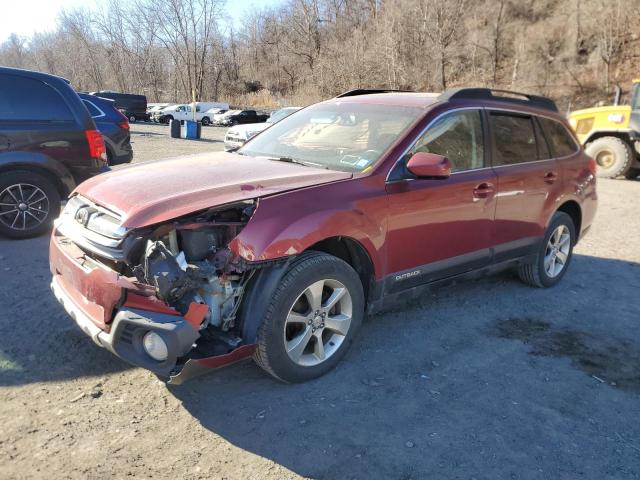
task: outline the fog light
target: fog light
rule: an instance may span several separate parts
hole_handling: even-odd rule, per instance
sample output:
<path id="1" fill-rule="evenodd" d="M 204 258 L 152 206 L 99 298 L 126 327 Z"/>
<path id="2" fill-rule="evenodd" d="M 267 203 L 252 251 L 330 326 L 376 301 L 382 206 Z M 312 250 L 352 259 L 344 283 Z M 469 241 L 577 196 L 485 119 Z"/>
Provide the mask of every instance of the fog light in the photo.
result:
<path id="1" fill-rule="evenodd" d="M 143 346 L 146 352 L 149 356 L 155 360 L 159 361 L 163 361 L 167 359 L 168 355 L 168 349 L 166 344 L 162 337 L 153 331 L 149 331 L 144 335 L 143 340 Z"/>

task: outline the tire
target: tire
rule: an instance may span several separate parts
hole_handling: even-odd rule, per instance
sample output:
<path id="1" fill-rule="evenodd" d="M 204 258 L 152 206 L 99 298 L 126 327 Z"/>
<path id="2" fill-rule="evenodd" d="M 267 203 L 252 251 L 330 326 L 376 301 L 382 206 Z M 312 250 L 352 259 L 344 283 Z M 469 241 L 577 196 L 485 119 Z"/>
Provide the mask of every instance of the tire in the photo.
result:
<path id="1" fill-rule="evenodd" d="M 173 121 L 173 117 L 170 115 L 164 118 L 164 124 L 165 122 L 168 126 L 170 123 L 172 119 Z"/>
<path id="2" fill-rule="evenodd" d="M 201 121 L 202 125 L 207 126 L 211 124 L 209 117 L 203 117 Z"/>
<path id="3" fill-rule="evenodd" d="M 137 119 L 138 118 L 134 115 L 129 115 L 128 120 L 129 118 L 129 123 L 136 123 Z"/>
<path id="4" fill-rule="evenodd" d="M 570 264 L 572 258 L 573 248 L 577 240 L 574 224 L 570 216 L 563 212 L 556 212 L 553 217 L 546 231 L 542 242 L 534 259 L 529 263 L 520 266 L 518 270 L 519 278 L 524 282 L 532 286 L 540 288 L 548 288 L 557 284 L 565 274 Z M 565 233 L 569 235 L 567 249 L 561 248 L 555 256 L 550 243 L 556 243 L 550 239 L 557 231 L 561 232 L 559 240 L 564 244 L 562 237 Z M 558 271 L 551 275 L 547 267 L 551 265 L 547 263 L 550 255 L 555 257 L 553 261 L 553 265 L 558 265 L 562 263 L 562 268 Z M 564 263 L 560 262 L 562 258 L 560 254 L 565 255 Z"/>
<path id="5" fill-rule="evenodd" d="M 0 234 L 10 238 L 19 239 L 29 238 L 41 235 L 49 230 L 53 221 L 60 214 L 60 195 L 52 181 L 40 174 L 24 170 L 18 170 L 3 173 L 0 180 Z M 10 203 L 15 203 L 15 208 L 11 207 Z M 16 210 L 15 216 L 12 210 Z"/>
<path id="6" fill-rule="evenodd" d="M 636 168 L 631 168 L 626 172 L 625 177 L 625 178 L 631 180 L 635 180 L 640 174 L 640 169 Z"/>
<path id="7" fill-rule="evenodd" d="M 306 252 L 294 261 L 284 275 L 273 296 L 258 332 L 257 341 L 258 346 L 253 356 L 256 363 L 277 379 L 286 382 L 302 382 L 321 376 L 336 366 L 348 349 L 361 324 L 364 313 L 364 295 L 361 281 L 357 273 L 344 261 L 328 254 L 316 252 Z M 333 308 L 320 314 L 330 296 L 336 293 L 341 287 L 346 290 Z M 321 298 L 320 310 L 313 310 L 310 298 Z M 323 291 L 320 297 L 312 295 L 311 286 L 317 287 L 321 281 L 324 287 L 312 291 Z M 287 343 L 300 346 L 306 338 L 306 348 L 287 348 Z M 322 349 L 318 348 L 318 338 L 322 339 Z M 340 323 L 349 317 L 350 312 L 350 323 Z M 338 325 L 338 330 L 324 325 Z M 324 357 L 323 361 L 318 355 L 320 349 Z M 339 328 L 343 334 L 337 333 Z"/>
<path id="8" fill-rule="evenodd" d="M 597 176 L 603 178 L 614 178 L 626 175 L 631 166 L 633 156 L 631 148 L 628 143 L 617 137 L 608 136 L 599 138 L 586 145 L 586 153 L 596 160 L 597 168 Z"/>

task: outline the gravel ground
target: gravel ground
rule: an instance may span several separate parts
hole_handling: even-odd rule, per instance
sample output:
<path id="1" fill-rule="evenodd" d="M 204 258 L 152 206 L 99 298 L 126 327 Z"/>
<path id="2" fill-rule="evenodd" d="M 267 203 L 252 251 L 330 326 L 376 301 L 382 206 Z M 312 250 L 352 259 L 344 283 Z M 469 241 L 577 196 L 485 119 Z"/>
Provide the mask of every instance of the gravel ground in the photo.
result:
<path id="1" fill-rule="evenodd" d="M 333 479 L 640 479 L 640 295 L 640 220 L 637 214 L 640 181 L 600 181 L 600 211 L 592 231 L 578 247 L 569 272 L 558 287 L 546 291 L 529 288 L 507 273 L 441 290 L 420 302 L 368 319 L 347 358 L 330 375 L 302 385 L 282 385 L 251 363 L 233 366 L 177 387 L 167 387 L 146 371 L 131 367 L 97 347 L 77 329 L 48 292 L 47 237 L 20 242 L 0 240 L 0 478 L 180 478 L 277 479 L 307 477 Z M 168 139 L 166 127 L 138 125 L 132 127 L 137 162 L 210 148 L 220 149 L 223 129 L 205 128 L 206 143 Z"/>

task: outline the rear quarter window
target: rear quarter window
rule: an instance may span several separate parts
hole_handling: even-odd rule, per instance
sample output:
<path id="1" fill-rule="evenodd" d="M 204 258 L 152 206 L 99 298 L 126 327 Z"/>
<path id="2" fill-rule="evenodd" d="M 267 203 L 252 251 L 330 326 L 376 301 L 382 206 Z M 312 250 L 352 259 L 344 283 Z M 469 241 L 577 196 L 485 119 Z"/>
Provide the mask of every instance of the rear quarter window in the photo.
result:
<path id="1" fill-rule="evenodd" d="M 555 120 L 540 117 L 541 124 L 550 143 L 555 157 L 562 157 L 571 155 L 577 151 L 579 147 L 565 126 L 561 123 Z"/>
<path id="2" fill-rule="evenodd" d="M 92 117 L 93 118 L 95 118 L 100 117 L 104 115 L 102 111 L 100 110 L 91 102 L 83 99 L 82 101 Z"/>
<path id="3" fill-rule="evenodd" d="M 74 121 L 73 114 L 61 96 L 55 89 L 39 80 L 27 77 L 4 74 L 0 76 L 0 120 L 37 121 Z"/>

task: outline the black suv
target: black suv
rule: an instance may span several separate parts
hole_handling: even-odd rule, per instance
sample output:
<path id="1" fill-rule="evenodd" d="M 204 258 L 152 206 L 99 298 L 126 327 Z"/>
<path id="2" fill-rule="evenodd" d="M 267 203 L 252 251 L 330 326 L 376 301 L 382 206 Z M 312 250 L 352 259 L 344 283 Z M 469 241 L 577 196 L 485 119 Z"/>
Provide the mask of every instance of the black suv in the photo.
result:
<path id="1" fill-rule="evenodd" d="M 220 125 L 229 125 L 231 126 L 241 124 L 261 123 L 266 121 L 269 117 L 269 115 L 257 113 L 255 110 L 243 110 L 235 114 L 226 116 L 221 120 Z"/>
<path id="2" fill-rule="evenodd" d="M 14 238 L 26 238 L 45 233 L 60 212 L 60 200 L 68 195 L 77 184 L 107 168 L 105 144 L 88 111 L 67 81 L 59 77 L 37 72 L 0 67 L 0 234 Z"/>

